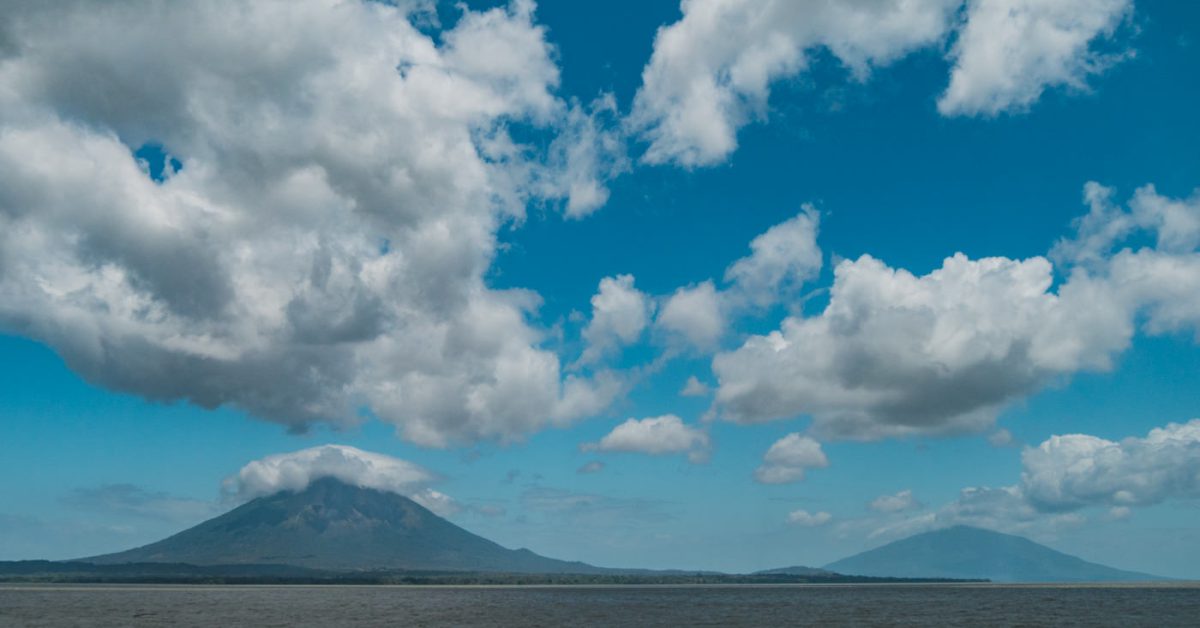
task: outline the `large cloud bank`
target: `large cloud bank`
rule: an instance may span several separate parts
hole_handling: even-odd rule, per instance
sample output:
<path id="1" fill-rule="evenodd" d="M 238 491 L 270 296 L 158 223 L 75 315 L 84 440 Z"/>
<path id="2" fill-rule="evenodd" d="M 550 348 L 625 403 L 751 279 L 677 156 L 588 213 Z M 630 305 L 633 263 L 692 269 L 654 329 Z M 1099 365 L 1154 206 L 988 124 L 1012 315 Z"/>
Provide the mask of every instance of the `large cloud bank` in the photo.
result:
<path id="1" fill-rule="evenodd" d="M 789 315 L 773 333 L 749 337 L 737 350 L 716 354 L 712 368 L 719 381 L 715 400 L 722 418 L 747 423 L 809 415 L 816 434 L 834 438 L 871 439 L 922 434 L 948 434 L 986 430 L 1005 406 L 1075 372 L 1110 368 L 1113 358 L 1129 345 L 1139 323 L 1147 333 L 1200 332 L 1200 197 L 1176 199 L 1161 196 L 1150 185 L 1135 192 L 1126 209 L 1112 203 L 1113 191 L 1091 182 L 1084 189 L 1090 212 L 1078 221 L 1075 235 L 1057 244 L 1052 252 L 1066 278 L 1055 287 L 1055 267 L 1046 257 L 970 259 L 960 254 L 947 258 L 940 268 L 921 276 L 866 256 L 837 265 L 827 307 L 817 315 Z M 1154 244 L 1133 250 L 1124 243 L 1141 239 Z"/>
<path id="2" fill-rule="evenodd" d="M 604 200 L 601 172 L 617 167 L 613 141 L 588 111 L 555 97 L 559 69 L 528 1 L 484 12 L 467 12 L 436 40 L 414 26 L 406 7 L 373 1 L 126 3 L 10 3 L 0 17 L 0 329 L 43 340 L 89 381 L 157 400 L 186 400 L 208 408 L 228 404 L 298 429 L 316 421 L 356 423 L 367 409 L 416 443 L 435 446 L 480 438 L 506 439 L 596 412 L 617 392 L 614 385 L 561 375 L 558 355 L 541 348 L 542 334 L 526 320 L 540 302 L 534 293 L 490 290 L 482 279 L 495 253 L 497 228 L 522 219 L 528 199 L 567 199 L 567 212 L 581 216 Z M 558 139 L 540 156 L 515 143 L 506 131 L 512 124 L 552 130 Z M 157 181 L 133 154 L 149 144 L 173 156 Z M 600 101 L 597 116 L 612 107 Z"/>
<path id="3" fill-rule="evenodd" d="M 1111 37 L 1133 4 L 1130 0 L 946 0 L 684 0 L 681 20 L 659 30 L 630 119 L 650 145 L 642 158 L 649 163 L 676 163 L 687 166 L 717 164 L 736 149 L 738 129 L 753 119 L 765 117 L 771 83 L 805 72 L 816 49 L 826 49 L 860 79 L 867 77 L 873 67 L 883 66 L 921 48 L 940 46 L 955 34 L 948 56 L 952 64 L 948 86 L 937 105 L 943 114 L 989 114 L 1026 109 L 1049 86 L 1086 87 L 1088 77 L 1111 65 L 1115 58 L 1096 52 L 1093 42 Z"/>

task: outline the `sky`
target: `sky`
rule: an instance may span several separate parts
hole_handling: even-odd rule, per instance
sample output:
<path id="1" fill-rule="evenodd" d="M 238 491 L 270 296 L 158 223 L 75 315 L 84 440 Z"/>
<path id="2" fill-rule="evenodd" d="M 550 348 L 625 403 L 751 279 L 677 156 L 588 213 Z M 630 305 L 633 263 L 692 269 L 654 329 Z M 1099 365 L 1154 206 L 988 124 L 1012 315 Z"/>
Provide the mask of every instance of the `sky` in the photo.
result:
<path id="1" fill-rule="evenodd" d="M 962 523 L 1020 534 L 1096 562 L 1173 577 L 1200 578 L 1200 82 L 1200 6 L 1149 0 L 740 1 L 476 3 L 224 0 L 206 3 L 8 3 L 0 11 L 0 474 L 0 559 L 75 558 L 146 544 L 275 490 L 294 490 L 323 475 L 407 495 L 460 525 L 506 546 L 607 566 L 739 571 L 824 563 L 922 531 Z"/>

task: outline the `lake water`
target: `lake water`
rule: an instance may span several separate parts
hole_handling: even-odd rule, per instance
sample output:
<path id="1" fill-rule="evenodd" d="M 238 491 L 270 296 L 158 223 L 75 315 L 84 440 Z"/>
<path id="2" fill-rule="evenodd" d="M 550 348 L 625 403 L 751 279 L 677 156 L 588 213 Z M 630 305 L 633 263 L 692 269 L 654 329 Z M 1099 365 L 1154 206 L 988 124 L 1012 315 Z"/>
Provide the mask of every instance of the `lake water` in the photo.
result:
<path id="1" fill-rule="evenodd" d="M 0 626 L 550 626 L 681 626 L 782 625 L 1037 626 L 1200 626 L 1200 584 L 1132 586 L 886 585 L 673 586 L 417 587 L 394 586 L 0 585 Z"/>

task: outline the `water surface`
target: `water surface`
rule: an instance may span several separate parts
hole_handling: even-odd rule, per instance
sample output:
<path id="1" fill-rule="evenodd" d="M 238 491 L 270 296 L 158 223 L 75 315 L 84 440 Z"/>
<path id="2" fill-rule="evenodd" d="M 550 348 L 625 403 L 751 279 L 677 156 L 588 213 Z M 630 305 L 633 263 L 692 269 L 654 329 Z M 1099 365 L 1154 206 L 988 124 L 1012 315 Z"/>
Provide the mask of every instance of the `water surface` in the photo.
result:
<path id="1" fill-rule="evenodd" d="M 842 585 L 586 586 L 370 586 L 40 585 L 0 585 L 0 626 L 408 626 L 680 626 L 781 625 L 1134 626 L 1200 626 L 1200 585 Z"/>

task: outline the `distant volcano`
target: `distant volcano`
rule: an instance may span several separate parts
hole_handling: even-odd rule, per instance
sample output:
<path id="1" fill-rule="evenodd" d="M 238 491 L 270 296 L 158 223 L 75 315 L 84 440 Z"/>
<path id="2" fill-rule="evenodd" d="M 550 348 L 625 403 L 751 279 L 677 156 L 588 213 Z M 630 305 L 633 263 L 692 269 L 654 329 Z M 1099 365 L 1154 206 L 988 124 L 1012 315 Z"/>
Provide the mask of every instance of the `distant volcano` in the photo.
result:
<path id="1" fill-rule="evenodd" d="M 1165 580 L 1163 578 L 1141 573 L 1121 570 L 1087 561 L 1052 549 L 1021 537 L 968 526 L 961 525 L 915 535 L 826 565 L 826 569 L 849 575 L 942 578 L 981 578 L 1001 582 L 1076 582 Z"/>
<path id="2" fill-rule="evenodd" d="M 526 549 L 511 550 L 469 532 L 441 518 L 407 497 L 385 491 L 355 487 L 329 477 L 314 481 L 302 492 L 285 491 L 253 500 L 233 510 L 163 540 L 131 550 L 81 560 L 98 564 L 137 563 L 185 563 L 198 565 L 277 564 L 329 570 L 399 570 L 593 574 L 613 571 L 577 562 L 562 561 L 540 556 Z"/>

